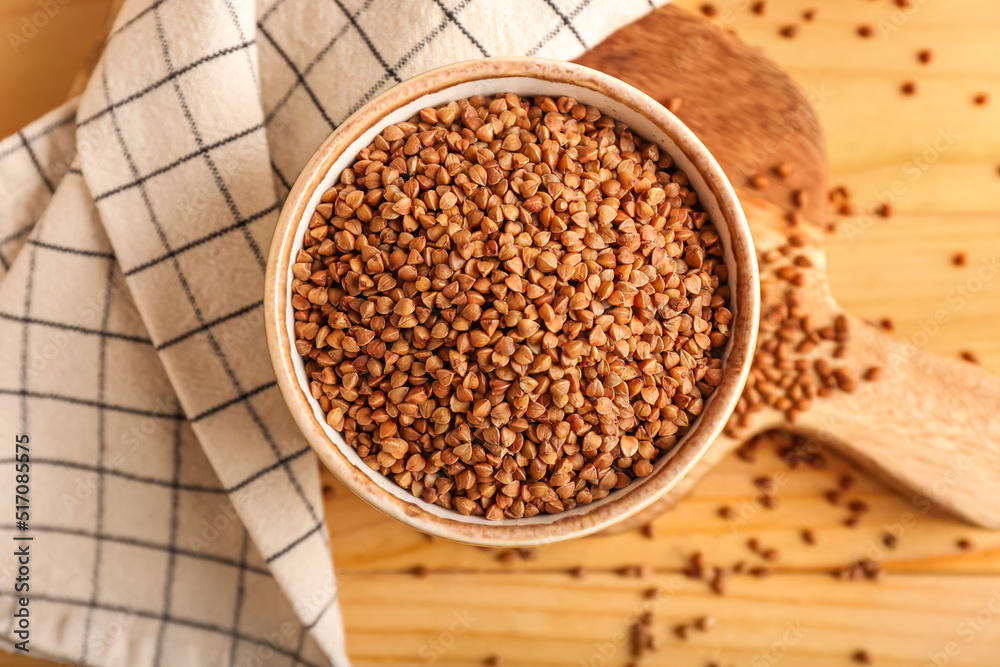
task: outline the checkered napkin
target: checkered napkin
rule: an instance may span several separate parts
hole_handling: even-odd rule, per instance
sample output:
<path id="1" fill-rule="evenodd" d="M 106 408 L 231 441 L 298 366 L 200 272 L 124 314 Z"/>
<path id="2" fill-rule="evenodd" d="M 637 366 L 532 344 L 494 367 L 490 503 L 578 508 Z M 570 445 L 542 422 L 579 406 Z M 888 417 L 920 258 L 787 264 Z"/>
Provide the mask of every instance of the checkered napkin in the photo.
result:
<path id="1" fill-rule="evenodd" d="M 262 300 L 265 258 L 280 204 L 301 167 L 330 131 L 378 92 L 429 67 L 494 54 L 572 58 L 654 5 L 647 0 L 128 0 L 84 94 L 0 144 L 0 497 L 6 505 L 0 524 L 0 636 L 7 651 L 29 636 L 31 655 L 95 665 L 347 665 L 345 644 L 315 459 L 284 407 L 271 371 L 263 333 Z M 27 531 L 15 513 L 15 435 L 29 435 Z M 29 635 L 22 633 L 18 582 L 30 585 Z M 27 575 L 13 556 L 14 545 L 29 548 Z"/>

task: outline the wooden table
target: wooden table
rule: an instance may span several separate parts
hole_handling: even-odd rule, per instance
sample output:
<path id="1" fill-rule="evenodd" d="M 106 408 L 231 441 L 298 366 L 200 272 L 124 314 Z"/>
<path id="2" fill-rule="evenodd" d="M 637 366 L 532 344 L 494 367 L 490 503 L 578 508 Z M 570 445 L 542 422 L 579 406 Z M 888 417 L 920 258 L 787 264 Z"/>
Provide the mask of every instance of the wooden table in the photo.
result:
<path id="1" fill-rule="evenodd" d="M 830 455 L 827 468 L 791 471 L 766 443 L 752 463 L 730 456 L 680 506 L 657 521 L 653 540 L 636 533 L 587 539 L 504 560 L 495 552 L 433 541 L 376 513 L 331 480 L 327 506 L 351 653 L 356 665 L 471 665 L 497 654 L 505 665 L 626 665 L 628 626 L 644 609 L 657 605 L 653 631 L 660 648 L 643 665 L 811 665 L 848 665 L 855 650 L 867 650 L 875 665 L 1000 665 L 1000 534 L 974 529 L 921 508 L 858 474 L 849 499 L 863 500 L 870 508 L 856 529 L 843 525 L 847 509 L 829 504 L 823 496 L 850 467 Z M 837 299 L 853 313 L 875 320 L 890 316 L 899 336 L 949 356 L 972 350 L 990 370 L 1000 368 L 1000 162 L 1000 5 L 993 0 L 916 1 L 904 12 L 891 0 L 771 0 L 763 17 L 752 14 L 740 0 L 716 2 L 728 27 L 781 63 L 804 88 L 815 92 L 827 137 L 832 183 L 847 185 L 862 210 L 898 181 L 894 217 L 872 221 L 841 216 L 829 246 L 829 271 Z M 73 0 L 16 55 L 0 48 L 0 130 L 7 134 L 64 98 L 87 54 L 94 53 L 113 0 Z M 780 553 L 769 577 L 731 576 L 724 597 L 682 574 L 692 552 L 702 551 L 708 565 L 765 564 L 746 545 L 751 536 Z M 831 573 L 865 556 L 879 561 L 885 574 L 881 581 L 838 581 Z M 36 9 L 34 0 L 8 0 L 0 11 L 2 34 L 20 30 L 22 16 Z M 775 510 L 757 507 L 754 477 L 780 475 Z M 708 615 L 716 621 L 711 629 L 678 639 L 673 626 Z M 645 563 L 653 567 L 648 579 L 620 575 L 620 567 Z M 800 25 L 796 39 L 781 38 L 779 28 L 793 22 Z M 915 55 L 922 48 L 933 48 L 933 63 L 920 66 Z M 726 505 L 745 518 L 731 523 L 717 514 Z M 658 603 L 644 599 L 641 592 L 659 585 L 663 592 Z M 884 532 L 898 533 L 898 545 L 888 550 L 880 540 Z M 1 665 L 37 665 L 42 663 L 2 656 Z M 855 33 L 860 24 L 871 24 L 875 35 L 863 40 Z M 816 534 L 816 546 L 805 545 L 800 530 L 808 527 Z M 916 96 L 899 94 L 905 80 L 917 82 Z M 951 256 L 967 250 L 968 265 L 956 268 Z M 989 92 L 990 104 L 974 106 L 974 94 Z M 568 573 L 580 564 L 588 571 L 581 579 Z M 430 569 L 424 578 L 411 574 L 418 564 Z M 800 19 L 808 8 L 817 11 L 812 23 Z M 697 0 L 678 0 L 682 6 L 698 9 Z"/>

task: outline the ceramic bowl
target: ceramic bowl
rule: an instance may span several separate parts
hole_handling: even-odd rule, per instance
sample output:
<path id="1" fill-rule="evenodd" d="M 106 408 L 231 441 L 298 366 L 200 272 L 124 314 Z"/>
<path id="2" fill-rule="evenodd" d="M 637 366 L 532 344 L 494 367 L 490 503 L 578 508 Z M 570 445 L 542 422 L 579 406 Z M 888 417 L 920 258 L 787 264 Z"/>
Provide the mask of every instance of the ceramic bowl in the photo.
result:
<path id="1" fill-rule="evenodd" d="M 671 490 L 713 444 L 733 411 L 746 380 L 756 339 L 759 311 L 759 282 L 754 249 L 746 219 L 733 189 L 719 165 L 693 133 L 659 103 L 622 81 L 588 68 L 566 62 L 529 58 L 492 58 L 458 63 L 417 75 L 374 98 L 346 120 L 324 142 L 299 175 L 283 207 L 272 242 L 267 269 L 265 313 L 269 349 L 278 384 L 292 416 L 323 463 L 353 492 L 386 514 L 424 532 L 455 541 L 479 545 L 508 547 L 554 543 L 594 533 L 637 513 Z M 291 268 L 311 215 L 324 191 L 331 187 L 356 156 L 385 126 L 407 120 L 421 109 L 478 94 L 490 95 L 505 92 L 526 96 L 573 97 L 629 124 L 635 133 L 658 144 L 687 175 L 723 239 L 733 297 L 729 308 L 734 312 L 731 337 L 724 353 L 724 379 L 706 402 L 703 412 L 672 451 L 659 457 L 652 474 L 598 501 L 558 514 L 494 522 L 424 502 L 379 473 L 368 468 L 340 434 L 328 426 L 318 402 L 310 396 L 302 358 L 296 353 L 293 335 L 293 311 L 290 304 Z"/>

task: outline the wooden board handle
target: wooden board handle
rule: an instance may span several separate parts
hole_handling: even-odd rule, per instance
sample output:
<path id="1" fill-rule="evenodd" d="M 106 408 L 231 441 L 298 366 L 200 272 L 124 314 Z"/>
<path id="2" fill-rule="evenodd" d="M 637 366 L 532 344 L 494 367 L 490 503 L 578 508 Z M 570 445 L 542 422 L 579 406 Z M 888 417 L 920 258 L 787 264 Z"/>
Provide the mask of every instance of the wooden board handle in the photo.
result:
<path id="1" fill-rule="evenodd" d="M 856 318 L 851 318 L 851 340 L 846 360 L 860 374 L 874 365 L 883 367 L 883 378 L 873 382 L 859 382 L 857 390 L 817 401 L 815 408 L 802 415 L 800 426 L 875 473 L 899 488 L 920 512 L 925 512 L 929 500 L 967 521 L 995 529 L 1000 526 L 1000 379 L 972 364 L 934 355 L 891 337 Z"/>

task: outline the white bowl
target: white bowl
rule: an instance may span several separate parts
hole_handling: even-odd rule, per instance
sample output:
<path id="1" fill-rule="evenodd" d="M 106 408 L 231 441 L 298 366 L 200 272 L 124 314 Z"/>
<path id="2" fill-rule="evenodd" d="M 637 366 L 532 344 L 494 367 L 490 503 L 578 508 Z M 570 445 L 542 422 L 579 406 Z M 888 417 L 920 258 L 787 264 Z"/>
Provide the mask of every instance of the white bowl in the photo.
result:
<path id="1" fill-rule="evenodd" d="M 617 79 L 577 64 L 533 58 L 492 58 L 454 64 L 418 75 L 374 98 L 339 126 L 316 152 L 297 179 L 283 207 L 270 249 L 266 283 L 265 316 L 269 348 L 279 387 L 296 422 L 325 465 L 352 491 L 381 511 L 420 530 L 451 540 L 487 546 L 522 546 L 557 542 L 594 533 L 641 511 L 669 491 L 698 460 L 722 431 L 740 396 L 752 361 L 759 317 L 759 286 L 756 260 L 748 225 L 734 190 L 714 158 L 687 127 L 655 100 Z M 706 402 L 702 413 L 672 451 L 657 459 L 653 473 L 598 501 L 557 514 L 543 514 L 515 520 L 489 521 L 482 517 L 468 516 L 425 502 L 380 473 L 369 468 L 338 432 L 328 425 L 317 400 L 310 397 L 303 359 L 295 352 L 291 301 L 292 259 L 300 248 L 311 215 L 324 192 L 334 185 L 341 173 L 385 126 L 408 120 L 424 107 L 435 107 L 477 94 L 489 95 L 510 92 L 522 96 L 570 96 L 627 123 L 637 135 L 657 143 L 686 174 L 722 238 L 732 294 L 730 308 L 733 312 L 730 340 L 724 353 L 723 380 Z"/>

